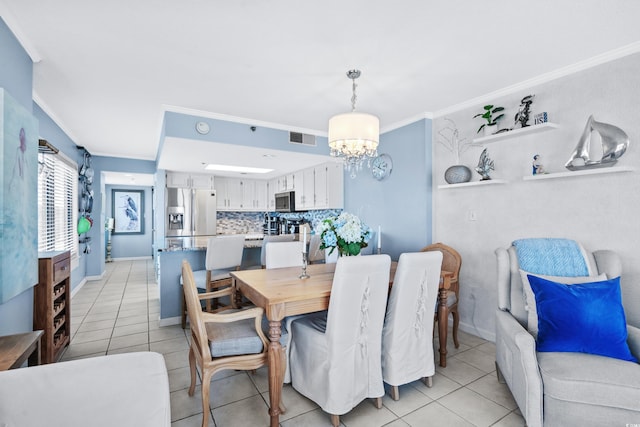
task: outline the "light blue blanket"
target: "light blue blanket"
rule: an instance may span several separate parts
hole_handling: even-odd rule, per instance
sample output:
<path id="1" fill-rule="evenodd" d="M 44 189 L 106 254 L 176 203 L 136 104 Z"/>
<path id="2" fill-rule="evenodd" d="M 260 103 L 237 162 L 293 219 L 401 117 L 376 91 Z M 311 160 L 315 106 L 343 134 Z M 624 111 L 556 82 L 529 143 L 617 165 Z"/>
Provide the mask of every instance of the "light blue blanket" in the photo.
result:
<path id="1" fill-rule="evenodd" d="M 519 264 L 521 269 L 531 273 L 537 274 L 570 277 L 581 276 L 589 276 L 589 270 L 581 248 L 577 242 L 568 239 L 548 238 L 531 238 L 517 240 L 513 242 L 518 258 Z"/>

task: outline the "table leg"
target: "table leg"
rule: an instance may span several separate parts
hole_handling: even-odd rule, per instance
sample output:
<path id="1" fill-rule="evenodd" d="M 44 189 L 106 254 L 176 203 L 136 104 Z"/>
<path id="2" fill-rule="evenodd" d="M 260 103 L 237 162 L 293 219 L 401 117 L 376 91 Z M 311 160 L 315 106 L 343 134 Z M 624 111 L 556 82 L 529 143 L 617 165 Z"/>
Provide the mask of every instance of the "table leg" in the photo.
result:
<path id="1" fill-rule="evenodd" d="M 273 321 L 269 320 L 269 339 L 270 341 L 268 353 L 269 394 L 270 404 L 269 415 L 270 413 L 270 423 L 271 427 L 279 427 L 279 416 L 281 412 L 281 397 L 284 374 L 284 353 L 280 343 L 281 333 L 281 321 Z"/>
<path id="2" fill-rule="evenodd" d="M 438 325 L 440 362 L 438 363 L 442 367 L 446 367 L 446 357 L 447 351 L 446 347 L 447 343 L 448 318 L 447 307 L 447 290 L 443 288 L 439 289 L 437 316 L 438 314 Z"/>

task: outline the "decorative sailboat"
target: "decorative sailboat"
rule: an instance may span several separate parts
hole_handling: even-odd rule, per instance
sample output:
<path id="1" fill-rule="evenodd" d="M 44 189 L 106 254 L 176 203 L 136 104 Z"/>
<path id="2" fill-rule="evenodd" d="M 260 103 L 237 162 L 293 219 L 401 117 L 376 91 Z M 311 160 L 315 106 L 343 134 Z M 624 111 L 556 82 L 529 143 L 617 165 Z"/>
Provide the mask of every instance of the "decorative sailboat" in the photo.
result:
<path id="1" fill-rule="evenodd" d="M 564 166 L 571 171 L 593 168 L 597 168 L 613 166 L 617 161 L 625 152 L 629 144 L 629 137 L 623 130 L 613 125 L 596 121 L 591 114 L 588 120 L 582 135 L 575 149 L 570 158 Z M 591 134 L 595 131 L 600 135 L 603 153 L 601 159 L 597 160 L 590 160 L 590 153 Z"/>

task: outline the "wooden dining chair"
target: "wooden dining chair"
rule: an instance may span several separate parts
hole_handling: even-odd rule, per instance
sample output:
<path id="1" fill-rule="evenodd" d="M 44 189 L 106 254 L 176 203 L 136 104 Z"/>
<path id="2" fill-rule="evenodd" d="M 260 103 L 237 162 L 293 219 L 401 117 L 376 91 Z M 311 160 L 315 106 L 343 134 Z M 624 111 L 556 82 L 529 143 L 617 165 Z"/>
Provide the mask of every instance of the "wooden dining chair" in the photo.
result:
<path id="1" fill-rule="evenodd" d="M 391 386 L 390 394 L 393 400 L 399 400 L 399 386 L 421 379 L 428 387 L 432 387 L 432 378 L 435 373 L 434 352 L 432 335 L 434 320 L 431 311 L 437 301 L 442 259 L 442 253 L 435 251 L 431 252 L 403 253 L 400 255 L 392 287 L 390 292 L 382 335 L 382 370 L 384 382 Z"/>
<path id="2" fill-rule="evenodd" d="M 189 361 L 191 380 L 188 392 L 189 396 L 193 396 L 196 384 L 196 367 L 200 369 L 202 388 L 201 387 L 203 416 L 202 427 L 207 427 L 210 411 L 209 400 L 211 380 L 213 375 L 219 371 L 228 369 L 237 370 L 255 370 L 266 364 L 268 346 L 267 339 L 261 328 L 263 309 L 258 307 L 242 310 L 229 310 L 218 313 L 202 312 L 200 301 L 205 299 L 217 297 L 220 291 L 198 293 L 193 274 L 190 264 L 185 260 L 182 264 L 183 288 L 189 317 L 191 324 L 191 335 L 189 351 Z"/>
<path id="3" fill-rule="evenodd" d="M 453 339 L 455 348 L 459 348 L 458 334 L 459 318 L 458 308 L 459 294 L 459 274 L 462 262 L 460 254 L 453 248 L 442 243 L 434 243 L 423 248 L 421 252 L 432 251 L 438 251 L 442 253 L 443 257 L 442 266 L 442 270 L 450 272 L 454 275 L 450 278 L 450 287 L 447 292 L 446 307 L 447 312 L 445 317 L 447 324 L 443 325 L 439 325 L 439 330 L 447 332 L 449 314 L 451 314 L 453 321 Z M 437 310 L 443 309 L 439 304 L 434 315 L 436 323 L 439 317 Z M 440 366 L 446 366 L 446 361 L 440 360 Z"/>
<path id="4" fill-rule="evenodd" d="M 267 243 L 266 248 L 265 264 L 267 269 L 303 266 L 303 257 L 302 253 L 303 249 L 303 241 L 289 241 L 287 242 L 271 242 Z"/>
<path id="5" fill-rule="evenodd" d="M 324 411 L 330 414 L 333 426 L 339 426 L 339 416 L 348 412 L 366 398 L 374 398 L 377 407 L 381 409 L 384 392 L 381 364 L 381 338 L 388 292 L 391 259 L 388 255 L 340 257 L 336 265 L 328 311 L 317 313 L 295 320 L 291 325 L 292 343 L 290 356 L 292 385 L 298 392 L 317 403 Z"/>
<path id="6" fill-rule="evenodd" d="M 229 235 L 227 236 L 218 236 L 209 238 L 207 242 L 207 248 L 205 258 L 205 270 L 198 270 L 193 272 L 194 279 L 197 287 L 202 292 L 210 292 L 216 290 L 226 290 L 226 292 L 220 292 L 219 297 L 207 299 L 205 303 L 205 309 L 209 312 L 216 312 L 230 308 L 232 304 L 232 293 L 231 286 L 232 280 L 230 275 L 230 271 L 239 270 L 241 264 L 244 251 L 245 235 Z M 186 326 L 186 320 L 187 310 L 185 302 L 183 298 L 181 317 L 181 323 L 183 330 Z M 181 278 L 182 283 L 185 278 Z"/>

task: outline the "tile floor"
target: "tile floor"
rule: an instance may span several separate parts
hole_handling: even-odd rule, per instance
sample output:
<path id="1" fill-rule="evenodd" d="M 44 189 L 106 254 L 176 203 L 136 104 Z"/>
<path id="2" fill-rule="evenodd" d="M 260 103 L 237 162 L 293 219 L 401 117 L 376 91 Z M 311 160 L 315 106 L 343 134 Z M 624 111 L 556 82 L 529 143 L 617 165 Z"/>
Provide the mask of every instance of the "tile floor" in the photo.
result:
<path id="1" fill-rule="evenodd" d="M 193 397 L 188 396 L 189 377 L 187 333 L 179 326 L 159 327 L 159 291 L 154 277 L 153 261 L 122 261 L 107 264 L 103 280 L 87 282 L 72 299 L 72 341 L 61 359 L 66 360 L 135 351 L 155 351 L 164 355 L 168 371 L 171 394 L 172 427 L 200 426 L 202 414 L 199 385 Z M 382 409 L 376 409 L 370 401 L 364 401 L 349 413 L 341 417 L 342 424 L 347 427 L 364 426 L 368 427 L 385 426 L 524 426 L 524 421 L 507 387 L 497 382 L 494 363 L 495 348 L 493 343 L 460 331 L 460 349 L 455 349 L 452 342 L 448 346 L 450 352 L 446 369 L 437 367 L 432 388 L 428 388 L 419 381 L 401 387 L 399 402 L 384 396 Z M 254 374 L 232 371 L 221 372 L 212 379 L 210 426 L 225 427 L 269 426 L 269 418 L 267 412 L 268 388 L 266 367 Z M 281 426 L 330 426 L 329 417 L 314 403 L 298 394 L 290 385 L 285 385 L 282 393 L 288 412 L 281 416 Z"/>

